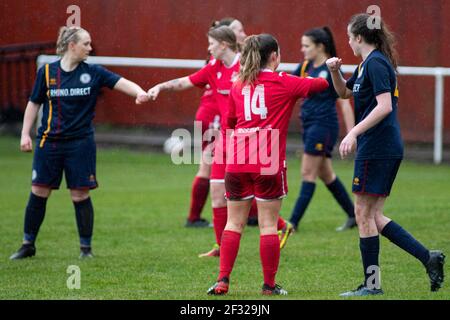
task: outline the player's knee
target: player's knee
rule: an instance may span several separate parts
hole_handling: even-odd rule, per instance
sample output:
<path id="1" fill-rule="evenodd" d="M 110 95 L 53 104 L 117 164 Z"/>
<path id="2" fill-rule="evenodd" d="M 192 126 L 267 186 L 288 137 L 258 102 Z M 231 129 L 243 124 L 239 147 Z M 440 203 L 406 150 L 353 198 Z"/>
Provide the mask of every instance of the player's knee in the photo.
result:
<path id="1" fill-rule="evenodd" d="M 72 189 L 71 191 L 70 189 L 71 198 L 73 202 L 78 202 L 86 200 L 88 197 L 89 199 L 89 190 L 82 190 Z"/>
<path id="2" fill-rule="evenodd" d="M 355 215 L 357 216 L 361 216 L 363 215 L 365 210 L 366 210 L 366 206 L 358 202 L 357 201 L 354 205 L 355 211 Z"/>
<path id="3" fill-rule="evenodd" d="M 322 172 L 319 172 L 319 178 L 327 185 L 331 183 L 335 180 L 336 177 L 334 173 L 332 172 L 327 172 L 329 171 L 324 172 L 320 171 Z"/>
<path id="4" fill-rule="evenodd" d="M 213 208 L 215 208 L 226 207 L 227 203 L 225 197 L 225 184 L 223 183 L 211 183 L 210 186 L 211 203 Z"/>
<path id="5" fill-rule="evenodd" d="M 275 224 L 262 225 L 259 223 L 260 234 L 263 235 L 277 234 L 277 225 Z"/>
<path id="6" fill-rule="evenodd" d="M 212 197 L 211 199 L 212 207 L 215 208 L 219 208 L 226 207 L 227 203 L 225 198 L 222 194 L 222 196 Z"/>
<path id="7" fill-rule="evenodd" d="M 378 210 L 376 213 L 375 218 L 375 222 L 378 230 L 381 231 L 390 220 L 385 216 L 384 215 L 382 210 Z"/>
<path id="8" fill-rule="evenodd" d="M 242 233 L 245 227 L 245 222 L 243 221 L 238 221 L 228 220 L 225 228 L 226 230 Z"/>
<path id="9" fill-rule="evenodd" d="M 363 224 L 365 224 L 370 217 L 369 211 L 369 207 L 365 204 L 356 202 L 358 203 L 355 203 L 355 215 L 356 221 L 358 225 Z"/>
<path id="10" fill-rule="evenodd" d="M 216 191 L 215 192 L 211 192 L 211 203 L 213 208 L 217 208 L 226 207 L 227 205 L 226 199 L 224 193 L 225 192 Z"/>
<path id="11" fill-rule="evenodd" d="M 31 190 L 33 194 L 42 198 L 47 198 L 50 196 L 51 192 L 51 188 L 49 188 L 38 186 L 32 186 L 32 190 Z"/>
<path id="12" fill-rule="evenodd" d="M 302 175 L 302 179 L 305 181 L 310 181 L 312 182 L 316 180 L 317 178 L 317 173 L 315 170 L 308 168 L 303 168 L 301 173 Z"/>
<path id="13" fill-rule="evenodd" d="M 273 219 L 274 218 L 264 219 L 266 218 L 260 216 L 258 219 L 258 223 L 261 235 L 273 234 L 277 233 L 277 220 Z"/>

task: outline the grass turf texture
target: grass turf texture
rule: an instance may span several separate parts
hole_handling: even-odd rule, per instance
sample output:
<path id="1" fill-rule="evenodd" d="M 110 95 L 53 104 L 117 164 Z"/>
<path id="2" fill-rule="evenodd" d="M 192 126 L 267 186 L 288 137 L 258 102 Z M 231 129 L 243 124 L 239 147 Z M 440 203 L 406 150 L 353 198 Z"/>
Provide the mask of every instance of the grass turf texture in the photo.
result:
<path id="1" fill-rule="evenodd" d="M 241 242 L 241 247 L 231 279 L 230 293 L 225 297 L 208 297 L 205 290 L 217 279 L 218 259 L 198 259 L 197 254 L 209 250 L 214 242 L 213 229 L 188 229 L 184 227 L 190 198 L 190 187 L 197 165 L 174 166 L 169 156 L 163 154 L 113 149 L 98 151 L 97 173 L 101 188 L 92 192 L 95 214 L 93 249 L 95 256 L 92 260 L 82 261 L 78 259 L 79 249 L 73 206 L 63 180 L 61 190 L 54 192 L 47 205 L 47 213 L 37 241 L 37 256 L 21 261 L 9 261 L 8 257 L 19 248 L 22 235 L 24 212 L 30 189 L 32 155 L 18 152 L 19 140 L 15 138 L 0 137 L 0 209 L 2 220 L 0 231 L 0 299 L 268 299 L 261 296 L 262 275 L 259 257 L 259 236 L 257 228 L 247 228 Z M 338 294 L 356 287 L 363 280 L 357 230 L 338 233 L 333 230 L 344 221 L 345 216 L 323 184 L 319 182 L 315 195 L 297 233 L 289 239 L 288 244 L 282 252 L 277 280 L 290 294 L 282 299 L 339 299 Z M 401 167 L 391 195 L 386 203 L 386 213 L 430 248 L 442 249 L 450 258 L 450 167 L 419 164 L 405 161 Z M 430 293 L 428 277 L 420 263 L 385 239 L 381 238 L 381 255 L 382 285 L 386 295 L 369 299 L 450 299 L 449 279 L 438 293 Z M 299 190 L 299 161 L 292 157 L 289 161 L 289 181 L 290 193 L 283 203 L 282 215 L 288 218 Z M 69 290 L 65 284 L 69 276 L 66 272 L 68 265 L 78 265 L 81 270 L 81 290 Z M 348 189 L 352 178 L 352 162 L 336 160 L 334 164 L 337 173 Z M 210 220 L 211 211 L 209 201 L 202 215 Z M 447 263 L 445 267 L 448 276 L 450 270 Z"/>

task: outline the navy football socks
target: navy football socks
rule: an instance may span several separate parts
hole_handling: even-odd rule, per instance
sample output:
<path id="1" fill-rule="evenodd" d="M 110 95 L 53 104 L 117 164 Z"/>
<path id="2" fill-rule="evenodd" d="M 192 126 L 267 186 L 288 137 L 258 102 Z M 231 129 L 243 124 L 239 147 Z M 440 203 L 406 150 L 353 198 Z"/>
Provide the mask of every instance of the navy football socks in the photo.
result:
<path id="1" fill-rule="evenodd" d="M 298 197 L 294 208 L 291 215 L 290 222 L 296 227 L 303 216 L 313 196 L 315 189 L 316 185 L 314 182 L 310 182 L 304 181 L 302 185 L 299 197 Z"/>
<path id="2" fill-rule="evenodd" d="M 379 286 L 380 282 L 379 274 L 379 252 L 380 250 L 379 235 L 365 238 L 360 238 L 360 248 L 363 265 L 365 279 L 364 286 L 374 285 L 373 281 L 372 281 L 374 273 L 378 272 L 376 276 L 378 282 L 374 282 Z M 374 289 L 380 289 L 376 285 Z"/>
<path id="3" fill-rule="evenodd" d="M 90 197 L 80 202 L 73 202 L 75 207 L 77 224 L 80 240 L 80 245 L 83 247 L 91 247 L 91 240 L 93 232 L 94 212 L 92 202 Z"/>
<path id="4" fill-rule="evenodd" d="M 399 225 L 393 221 L 390 221 L 384 228 L 381 233 L 384 236 L 396 245 L 407 252 L 415 257 L 419 260 L 425 265 L 429 259 L 429 250 L 426 248 L 410 234 Z"/>
<path id="5" fill-rule="evenodd" d="M 40 197 L 32 193 L 30 193 L 29 201 L 28 202 L 25 213 L 24 230 L 24 240 L 31 243 L 34 243 L 38 234 L 41 225 L 44 219 L 45 215 L 46 208 L 47 198 Z"/>

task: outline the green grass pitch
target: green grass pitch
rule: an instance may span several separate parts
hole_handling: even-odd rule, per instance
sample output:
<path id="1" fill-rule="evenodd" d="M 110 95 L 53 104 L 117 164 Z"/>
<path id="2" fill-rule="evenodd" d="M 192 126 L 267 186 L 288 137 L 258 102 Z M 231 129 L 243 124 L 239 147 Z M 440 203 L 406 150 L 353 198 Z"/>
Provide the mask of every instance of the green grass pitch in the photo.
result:
<path id="1" fill-rule="evenodd" d="M 257 228 L 247 228 L 241 242 L 241 247 L 231 279 L 229 296 L 219 298 L 206 296 L 206 290 L 216 279 L 219 259 L 199 259 L 197 255 L 211 248 L 214 242 L 213 229 L 186 229 L 184 225 L 190 198 L 190 187 L 197 165 L 175 166 L 168 155 L 117 149 L 99 150 L 97 168 L 100 188 L 92 192 L 95 214 L 93 247 L 95 258 L 87 261 L 78 260 L 79 250 L 73 205 L 63 182 L 61 190 L 53 193 L 47 205 L 47 213 L 37 241 L 37 256 L 23 261 L 8 261 L 9 256 L 21 245 L 24 211 L 30 189 L 32 155 L 19 152 L 18 138 L 0 137 L 0 210 L 2 221 L 0 225 L 0 299 L 244 299 L 265 299 L 260 294 L 262 276 L 259 258 L 259 237 Z M 282 253 L 277 281 L 289 291 L 288 299 L 339 299 L 338 293 L 357 287 L 362 277 L 357 230 L 339 233 L 333 230 L 345 220 L 344 214 L 321 182 L 318 187 L 298 232 L 290 238 Z M 401 167 L 391 195 L 386 203 L 386 214 L 398 222 L 429 248 L 441 249 L 450 256 L 450 167 L 419 164 L 405 161 Z M 450 299 L 449 279 L 438 293 L 431 293 L 425 270 L 419 262 L 383 238 L 380 258 L 384 296 L 370 299 Z M 290 192 L 282 207 L 282 215 L 288 218 L 299 189 L 299 160 L 291 156 L 288 176 Z M 349 189 L 352 176 L 352 162 L 335 160 L 335 170 Z M 66 272 L 69 265 L 78 265 L 81 271 L 81 289 L 68 290 L 66 283 L 70 275 Z M 209 201 L 204 210 L 204 217 L 211 219 L 211 211 Z M 446 267 L 447 275 L 450 270 L 447 263 Z"/>

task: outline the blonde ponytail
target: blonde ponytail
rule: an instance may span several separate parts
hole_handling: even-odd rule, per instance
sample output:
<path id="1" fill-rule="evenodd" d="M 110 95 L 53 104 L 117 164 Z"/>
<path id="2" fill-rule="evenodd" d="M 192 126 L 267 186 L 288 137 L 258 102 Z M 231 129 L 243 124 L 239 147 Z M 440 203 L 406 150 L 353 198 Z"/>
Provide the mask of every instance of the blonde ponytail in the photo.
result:
<path id="1" fill-rule="evenodd" d="M 252 85 L 255 81 L 260 71 L 269 64 L 269 58 L 274 51 L 278 54 L 279 48 L 277 40 L 271 34 L 262 34 L 250 36 L 245 39 L 241 55 L 240 63 L 241 65 L 239 75 L 239 79 L 242 83 L 246 83 Z"/>
<path id="2" fill-rule="evenodd" d="M 77 43 L 80 39 L 81 30 L 82 31 L 87 32 L 87 31 L 79 27 L 69 27 L 63 26 L 59 29 L 58 36 L 56 46 L 56 54 L 62 56 L 67 52 L 69 43 L 73 42 Z"/>
<path id="3" fill-rule="evenodd" d="M 241 66 L 240 67 L 239 78 L 242 83 L 246 83 L 251 84 L 255 81 L 260 71 L 261 67 L 260 43 L 257 35 L 253 35 L 248 37 L 245 39 L 241 55 L 240 62 Z"/>

